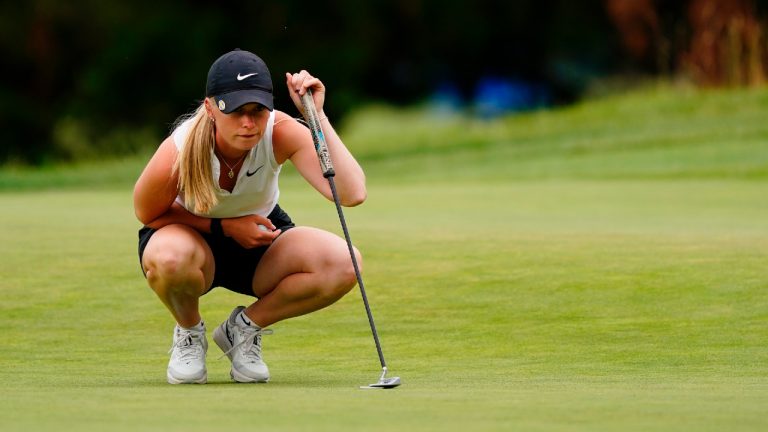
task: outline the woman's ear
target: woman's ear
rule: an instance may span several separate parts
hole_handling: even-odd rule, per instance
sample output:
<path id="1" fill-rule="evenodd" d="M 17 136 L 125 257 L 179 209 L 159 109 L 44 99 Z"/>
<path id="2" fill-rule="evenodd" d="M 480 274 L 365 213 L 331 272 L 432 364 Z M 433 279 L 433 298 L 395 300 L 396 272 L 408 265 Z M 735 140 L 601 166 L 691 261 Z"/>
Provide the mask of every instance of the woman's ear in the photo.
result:
<path id="1" fill-rule="evenodd" d="M 204 101 L 204 104 L 206 112 L 208 116 L 211 121 L 214 121 L 214 118 L 212 109 L 210 101 L 207 97 Z"/>

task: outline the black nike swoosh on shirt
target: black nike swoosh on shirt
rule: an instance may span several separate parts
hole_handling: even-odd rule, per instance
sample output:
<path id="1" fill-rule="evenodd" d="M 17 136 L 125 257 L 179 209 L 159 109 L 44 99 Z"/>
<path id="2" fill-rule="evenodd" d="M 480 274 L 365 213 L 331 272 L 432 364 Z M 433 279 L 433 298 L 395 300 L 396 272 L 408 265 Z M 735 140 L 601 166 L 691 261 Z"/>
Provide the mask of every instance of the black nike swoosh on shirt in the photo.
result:
<path id="1" fill-rule="evenodd" d="M 252 172 L 246 172 L 246 176 L 250 177 L 251 176 L 255 174 L 262 168 L 263 168 L 263 165 L 259 167 L 254 171 Z"/>

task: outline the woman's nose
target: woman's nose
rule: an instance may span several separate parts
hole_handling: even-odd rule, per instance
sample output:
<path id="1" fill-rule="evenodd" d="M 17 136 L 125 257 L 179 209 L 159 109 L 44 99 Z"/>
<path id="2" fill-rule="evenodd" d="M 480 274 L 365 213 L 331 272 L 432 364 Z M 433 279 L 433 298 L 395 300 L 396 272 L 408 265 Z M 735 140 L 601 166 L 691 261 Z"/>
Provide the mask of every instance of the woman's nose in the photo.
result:
<path id="1" fill-rule="evenodd" d="M 248 128 L 253 128 L 255 124 L 255 116 L 254 116 L 250 114 L 243 114 L 242 117 L 242 123 L 243 127 Z"/>

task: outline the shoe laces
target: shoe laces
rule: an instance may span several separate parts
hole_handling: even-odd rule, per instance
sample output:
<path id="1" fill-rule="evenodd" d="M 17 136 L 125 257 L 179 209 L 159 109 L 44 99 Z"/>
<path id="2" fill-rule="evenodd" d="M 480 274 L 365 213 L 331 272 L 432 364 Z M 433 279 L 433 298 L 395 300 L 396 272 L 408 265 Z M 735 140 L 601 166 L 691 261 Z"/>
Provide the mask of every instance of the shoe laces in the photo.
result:
<path id="1" fill-rule="evenodd" d="M 222 358 L 241 346 L 244 357 L 252 363 L 257 362 L 261 360 L 261 336 L 274 334 L 272 329 L 256 329 L 252 327 L 248 327 L 244 328 L 236 325 L 234 326 L 243 338 L 240 342 L 234 345 L 219 358 Z"/>
<path id="2" fill-rule="evenodd" d="M 202 345 L 199 332 L 179 328 L 177 331 L 177 337 L 169 350 L 171 354 L 174 350 L 178 350 L 178 359 L 183 362 L 200 359 L 203 354 L 203 345 Z"/>

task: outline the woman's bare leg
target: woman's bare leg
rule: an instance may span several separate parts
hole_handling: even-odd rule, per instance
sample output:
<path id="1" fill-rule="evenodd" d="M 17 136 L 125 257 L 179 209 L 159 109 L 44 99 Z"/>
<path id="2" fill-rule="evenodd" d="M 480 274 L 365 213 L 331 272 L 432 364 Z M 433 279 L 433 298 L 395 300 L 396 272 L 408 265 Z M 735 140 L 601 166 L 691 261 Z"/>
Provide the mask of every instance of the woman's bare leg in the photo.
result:
<path id="1" fill-rule="evenodd" d="M 269 248 L 257 266 L 254 277 L 254 293 L 261 299 L 248 307 L 244 313 L 259 326 L 264 327 L 285 319 L 306 314 L 326 307 L 340 299 L 356 285 L 356 279 L 346 242 L 334 234 L 318 229 L 307 227 L 297 227 L 283 233 Z M 361 258 L 359 252 L 355 250 L 357 260 L 361 265 Z"/>
<path id="2" fill-rule="evenodd" d="M 200 234 L 188 226 L 175 224 L 163 227 L 153 234 L 144 251 L 142 263 L 150 286 L 169 310 L 181 327 L 191 328 L 202 320 L 199 311 L 199 299 L 210 287 L 214 274 L 214 260 L 209 247 Z"/>

